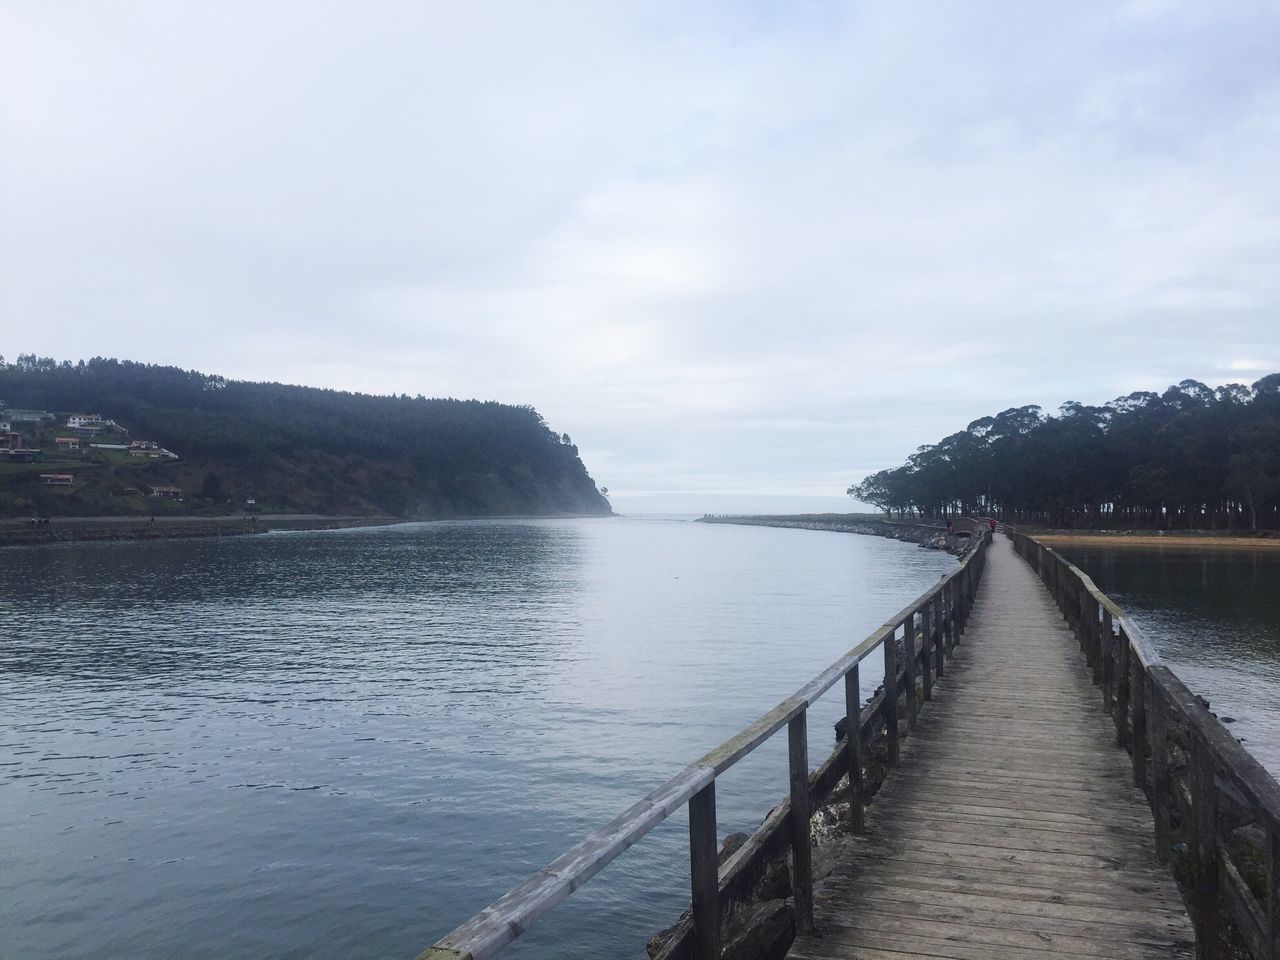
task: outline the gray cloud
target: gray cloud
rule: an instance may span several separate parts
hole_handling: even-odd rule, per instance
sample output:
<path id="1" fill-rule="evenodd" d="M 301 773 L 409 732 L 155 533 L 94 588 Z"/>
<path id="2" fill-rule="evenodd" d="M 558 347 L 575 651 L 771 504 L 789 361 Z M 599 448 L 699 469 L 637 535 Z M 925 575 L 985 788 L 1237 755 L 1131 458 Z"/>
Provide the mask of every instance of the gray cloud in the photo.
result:
<path id="1" fill-rule="evenodd" d="M 618 504 L 717 504 L 717 495 L 828 494 L 979 416 L 1021 403 L 1093 402 L 1187 378 L 1248 381 L 1276 368 L 1280 246 L 1280 14 L 1273 3 L 1176 3 L 811 5 L 783 10 L 739 5 L 528 5 L 59 3 L 9 1 L 0 11 L 0 349 L 63 356 L 115 355 L 260 378 L 374 391 L 480 396 L 533 404 L 578 442 L 597 479 L 617 492 Z"/>

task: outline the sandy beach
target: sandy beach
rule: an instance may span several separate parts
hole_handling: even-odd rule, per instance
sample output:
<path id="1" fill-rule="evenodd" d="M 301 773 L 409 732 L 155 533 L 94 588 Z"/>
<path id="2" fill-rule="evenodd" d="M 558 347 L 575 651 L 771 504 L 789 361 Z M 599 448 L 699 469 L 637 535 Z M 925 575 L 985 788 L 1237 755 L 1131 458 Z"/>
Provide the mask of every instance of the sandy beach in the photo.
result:
<path id="1" fill-rule="evenodd" d="M 1191 533 L 1148 533 L 1131 534 L 1117 533 L 1113 534 L 1092 532 L 1084 533 L 1056 533 L 1032 534 L 1034 538 L 1050 547 L 1131 548 L 1149 549 L 1153 548 L 1254 551 L 1259 550 L 1280 551 L 1280 537 L 1263 538 L 1250 536 L 1202 535 Z"/>

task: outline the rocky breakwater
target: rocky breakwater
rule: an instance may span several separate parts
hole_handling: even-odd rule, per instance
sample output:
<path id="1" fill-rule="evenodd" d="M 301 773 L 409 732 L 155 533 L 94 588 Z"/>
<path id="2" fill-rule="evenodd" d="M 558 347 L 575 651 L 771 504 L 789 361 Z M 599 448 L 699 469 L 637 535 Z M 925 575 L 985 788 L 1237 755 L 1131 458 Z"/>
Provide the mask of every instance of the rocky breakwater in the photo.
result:
<path id="1" fill-rule="evenodd" d="M 944 526 L 920 522 L 896 521 L 861 514 L 813 514 L 804 515 L 706 515 L 696 522 L 776 527 L 849 533 L 877 536 L 918 544 L 924 548 L 944 550 L 956 556 L 963 556 L 976 541 L 965 531 L 948 533 Z"/>
<path id="2" fill-rule="evenodd" d="M 78 541 L 123 541 L 236 536 L 263 533 L 273 530 L 303 530 L 336 529 L 360 526 L 379 526 L 399 522 L 395 519 L 383 517 L 329 517 L 317 515 L 240 515 L 221 517 L 119 517 L 0 520 L 0 545 L 32 545 Z"/>

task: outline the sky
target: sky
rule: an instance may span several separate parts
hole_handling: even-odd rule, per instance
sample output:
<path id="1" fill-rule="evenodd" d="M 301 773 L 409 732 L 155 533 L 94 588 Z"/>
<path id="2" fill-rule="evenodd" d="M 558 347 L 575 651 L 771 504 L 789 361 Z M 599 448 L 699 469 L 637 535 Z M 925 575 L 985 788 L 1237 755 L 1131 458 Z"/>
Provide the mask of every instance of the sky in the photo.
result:
<path id="1" fill-rule="evenodd" d="M 129 358 L 254 380 L 531 404 L 574 442 L 619 512 L 847 510 L 847 486 L 982 416 L 1025 404 L 1095 403 L 1184 380 L 1249 383 L 1280 368 L 1280 6 L 1274 0 L 1039 3 L 499 3 L 0 0 L 0 355 Z"/>

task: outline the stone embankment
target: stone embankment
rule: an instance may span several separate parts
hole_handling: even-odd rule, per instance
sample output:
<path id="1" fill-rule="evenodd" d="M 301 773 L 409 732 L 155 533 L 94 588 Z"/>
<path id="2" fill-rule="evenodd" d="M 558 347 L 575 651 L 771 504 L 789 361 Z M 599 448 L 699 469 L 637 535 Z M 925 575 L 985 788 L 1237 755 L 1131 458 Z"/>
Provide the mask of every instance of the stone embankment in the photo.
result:
<path id="1" fill-rule="evenodd" d="M 275 530 L 299 530 L 332 529 L 388 524 L 398 522 L 392 518 L 348 517 L 328 517 L 316 515 L 265 515 L 259 516 L 209 517 L 170 517 L 144 518 L 137 517 L 59 518 L 36 520 L 0 520 L 0 545 L 36 545 L 62 542 L 172 539 L 247 535 Z"/>
<path id="2" fill-rule="evenodd" d="M 919 522 L 895 521 L 859 514 L 815 514 L 811 515 L 706 515 L 697 522 L 762 526 L 851 533 L 884 537 L 917 544 L 930 549 L 941 549 L 958 556 L 964 555 L 974 542 L 967 532 L 948 534 L 943 526 Z"/>

